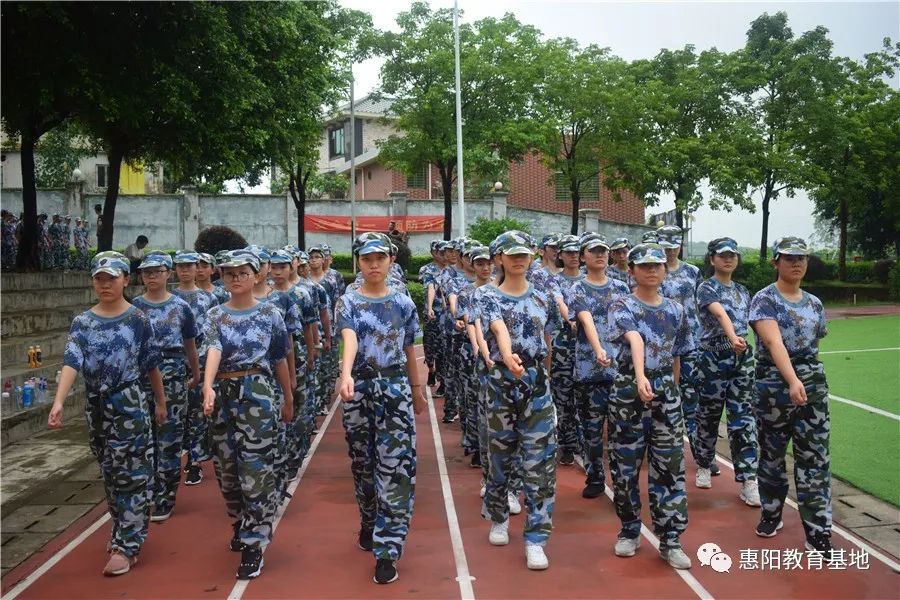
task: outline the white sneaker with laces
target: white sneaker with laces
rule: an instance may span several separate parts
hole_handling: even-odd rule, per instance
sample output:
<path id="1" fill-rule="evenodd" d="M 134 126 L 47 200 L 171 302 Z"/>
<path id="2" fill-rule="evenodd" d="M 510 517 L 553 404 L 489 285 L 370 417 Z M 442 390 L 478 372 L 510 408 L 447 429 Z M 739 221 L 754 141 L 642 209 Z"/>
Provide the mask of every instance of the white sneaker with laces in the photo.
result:
<path id="1" fill-rule="evenodd" d="M 761 506 L 761 501 L 760 499 L 757 480 L 754 479 L 743 482 L 741 491 L 740 492 L 740 497 L 748 506 L 755 507 Z"/>
<path id="2" fill-rule="evenodd" d="M 677 547 L 664 550 L 660 550 L 659 555 L 664 560 L 673 568 L 682 570 L 691 568 L 691 561 L 682 548 Z"/>
<path id="3" fill-rule="evenodd" d="M 535 544 L 526 544 L 525 547 L 527 568 L 531 570 L 546 570 L 549 566 L 549 561 L 545 554 L 543 547 Z"/>
<path id="4" fill-rule="evenodd" d="M 614 552 L 616 556 L 623 557 L 629 557 L 634 556 L 637 550 L 640 546 L 640 537 L 635 538 L 619 537 L 615 545 Z"/>
<path id="5" fill-rule="evenodd" d="M 522 510 L 521 505 L 516 495 L 510 492 L 508 493 L 508 497 L 509 513 L 513 515 L 517 515 L 521 513 Z"/>
<path id="6" fill-rule="evenodd" d="M 509 543 L 508 526 L 509 522 L 507 519 L 505 522 L 499 523 L 492 522 L 489 538 L 490 544 L 497 546 L 507 545 Z"/>
<path id="7" fill-rule="evenodd" d="M 696 475 L 695 484 L 697 488 L 705 489 L 709 489 L 712 487 L 711 482 L 711 473 L 710 469 L 706 468 L 698 467 Z"/>

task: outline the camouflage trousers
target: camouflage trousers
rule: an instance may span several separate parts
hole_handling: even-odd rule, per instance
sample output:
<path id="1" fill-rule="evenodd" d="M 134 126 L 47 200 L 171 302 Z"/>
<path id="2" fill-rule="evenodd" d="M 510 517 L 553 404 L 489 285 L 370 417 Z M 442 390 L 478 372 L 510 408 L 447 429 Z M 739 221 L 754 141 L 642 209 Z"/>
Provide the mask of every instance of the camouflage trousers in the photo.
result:
<path id="1" fill-rule="evenodd" d="M 356 379 L 353 399 L 342 403 L 342 417 L 354 481 L 356 499 L 359 507 L 362 529 L 373 529 L 373 552 L 376 558 L 398 560 L 403 552 L 413 510 L 416 475 L 416 428 L 409 382 L 405 374 L 391 377 L 374 379 Z"/>
<path id="2" fill-rule="evenodd" d="M 301 349 L 304 354 L 302 359 L 298 359 L 296 363 L 297 367 L 296 373 L 297 385 L 293 392 L 293 416 L 291 422 L 286 424 L 287 430 L 286 448 L 287 456 L 287 471 L 290 478 L 297 473 L 308 451 L 311 429 L 307 430 L 308 409 L 307 404 L 308 391 L 307 378 L 307 362 L 305 356 L 305 349 Z M 295 346 L 295 356 L 300 356 Z M 315 416 L 313 412 L 311 416 L 314 422 Z"/>
<path id="3" fill-rule="evenodd" d="M 60 270 L 66 270 L 69 266 L 69 247 L 63 242 L 59 244 L 56 244 L 53 249 L 53 268 Z"/>
<path id="4" fill-rule="evenodd" d="M 188 454 L 190 464 L 197 464 L 209 460 L 211 456 L 209 433 L 209 420 L 203 411 L 202 385 L 188 390 L 188 424 L 185 431 L 184 446 Z"/>
<path id="5" fill-rule="evenodd" d="M 584 381 L 575 383 L 575 392 L 580 418 L 583 440 L 581 452 L 586 473 L 586 482 L 591 483 L 605 483 L 605 471 L 603 462 L 604 444 L 604 426 L 606 425 L 609 411 L 609 399 L 612 392 L 612 381 Z M 611 463 L 611 468 L 613 479 L 615 469 Z M 611 451 L 609 462 L 613 462 Z"/>
<path id="6" fill-rule="evenodd" d="M 435 370 L 439 361 L 438 356 L 440 353 L 440 328 L 438 314 L 435 319 L 425 320 L 423 331 L 423 347 L 425 359 L 425 363 L 429 370 Z"/>
<path id="7" fill-rule="evenodd" d="M 698 352 L 694 351 L 680 357 L 680 378 L 678 386 L 681 394 L 681 409 L 692 455 L 696 461 L 697 453 L 695 445 L 697 422 L 696 418 L 699 401 L 699 395 L 698 380 L 700 375 L 697 363 L 698 359 Z"/>
<path id="8" fill-rule="evenodd" d="M 189 424 L 188 391 L 185 358 L 164 358 L 159 368 L 162 375 L 167 402 L 166 406 L 167 412 L 166 422 L 162 425 L 158 425 L 153 421 L 155 452 L 155 479 L 153 488 L 154 510 L 155 514 L 166 514 L 174 508 L 177 492 L 181 478 L 181 455 L 186 430 Z M 150 385 L 149 380 L 145 379 L 144 384 L 149 395 Z"/>
<path id="9" fill-rule="evenodd" d="M 482 517 L 498 524 L 509 518 L 507 494 L 511 491 L 510 480 L 516 469 L 517 456 L 521 453 L 526 515 L 523 535 L 527 544 L 545 545 L 552 529 L 552 517 L 555 501 L 556 477 L 556 411 L 549 389 L 547 372 L 541 363 L 529 366 L 520 379 L 515 378 L 506 367 L 495 364 L 488 377 L 489 390 L 486 416 L 490 464 L 482 510 Z"/>
<path id="10" fill-rule="evenodd" d="M 489 476 L 490 460 L 487 418 L 487 408 L 490 403 L 492 389 L 489 384 L 490 372 L 483 360 L 478 360 L 478 377 L 479 387 L 477 397 L 477 412 L 478 450 L 481 459 L 482 481 L 487 482 Z M 509 475 L 508 489 L 510 493 L 517 496 L 523 491 L 523 454 L 521 444 L 519 450 L 513 458 L 512 466 Z"/>
<path id="11" fill-rule="evenodd" d="M 648 459 L 648 491 L 653 527 L 662 548 L 677 547 L 688 522 L 683 440 L 684 434 L 684 422 L 681 406 L 681 395 L 671 372 L 656 372 L 646 371 L 655 395 L 651 402 L 645 404 L 638 396 L 634 375 L 621 371 L 615 379 L 609 401 L 609 419 L 612 426 L 610 437 L 610 451 L 614 489 L 614 504 L 622 526 L 619 537 L 638 538 L 641 526 L 641 502 L 639 484 L 640 469 L 646 452 Z"/>
<path id="12" fill-rule="evenodd" d="M 568 326 L 564 325 L 563 329 L 554 338 L 550 372 L 551 380 L 551 391 L 556 408 L 558 421 L 557 428 L 557 439 L 561 449 L 578 453 L 580 446 L 580 427 L 575 396 L 573 375 L 575 347 L 575 338 Z"/>
<path id="13" fill-rule="evenodd" d="M 729 442 L 736 481 L 742 482 L 756 478 L 758 463 L 758 450 L 756 424 L 753 408 L 755 398 L 754 375 L 754 364 L 751 347 L 739 355 L 732 350 L 717 351 L 704 350 L 699 353 L 697 366 L 699 374 L 698 383 L 700 398 L 697 414 L 697 429 L 694 443 L 697 465 L 707 469 L 715 458 L 715 449 L 723 407 L 726 411 Z"/>
<path id="14" fill-rule="evenodd" d="M 477 369 L 476 358 L 470 343 L 466 337 L 463 348 L 462 368 L 460 372 L 462 383 L 462 400 L 460 404 L 460 419 L 462 439 L 462 446 L 466 455 L 478 453 L 480 446 L 478 430 L 479 415 L 478 417 L 479 392 L 481 385 Z"/>
<path id="15" fill-rule="evenodd" d="M 273 378 L 263 374 L 255 374 L 233 379 L 216 380 L 216 399 L 211 422 L 215 470 L 229 518 L 240 523 L 239 534 L 241 542 L 250 547 L 264 549 L 270 541 L 277 495 L 275 466 L 277 447 L 277 422 L 280 418 Z"/>
<path id="16" fill-rule="evenodd" d="M 819 534 L 830 535 L 832 522 L 830 459 L 829 448 L 830 426 L 827 383 L 823 365 L 817 361 L 794 361 L 795 372 L 804 385 L 807 395 L 807 405 L 797 406 L 791 402 L 787 386 L 776 367 L 771 365 L 758 365 L 756 371 L 756 384 L 762 428 L 760 435 L 760 461 L 758 477 L 763 517 L 779 520 L 789 487 L 785 458 L 788 443 L 793 442 L 794 476 L 800 514 L 807 537 Z"/>
<path id="17" fill-rule="evenodd" d="M 112 518 L 111 549 L 132 557 L 138 554 L 147 536 L 152 492 L 154 452 L 152 426 L 153 410 L 149 396 L 138 382 L 109 395 L 89 394 L 84 408 L 91 450 L 99 464 L 104 484 L 108 510 Z"/>
<path id="18" fill-rule="evenodd" d="M 76 253 L 72 267 L 73 270 L 89 270 L 90 264 L 90 260 L 88 256 L 88 251 L 86 247 L 84 248 L 76 248 Z"/>

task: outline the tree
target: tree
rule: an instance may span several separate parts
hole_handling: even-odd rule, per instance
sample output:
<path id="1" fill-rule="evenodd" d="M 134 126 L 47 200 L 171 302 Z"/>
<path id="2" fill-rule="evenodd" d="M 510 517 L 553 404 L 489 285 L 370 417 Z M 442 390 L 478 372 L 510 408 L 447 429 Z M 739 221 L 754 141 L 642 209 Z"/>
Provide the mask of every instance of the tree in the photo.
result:
<path id="1" fill-rule="evenodd" d="M 72 180 L 74 169 L 78 167 L 80 159 L 89 155 L 89 151 L 81 139 L 74 123 L 67 121 L 57 126 L 42 137 L 37 145 L 38 154 L 35 158 L 35 179 L 37 187 L 45 188 L 62 187 L 68 182 Z"/>
<path id="2" fill-rule="evenodd" d="M 426 2 L 414 2 L 409 10 L 397 16 L 400 33 L 386 32 L 379 37 L 377 49 L 386 59 L 381 71 L 382 83 L 380 92 L 393 98 L 392 112 L 397 116 L 394 123 L 401 132 L 379 142 L 380 158 L 389 167 L 411 175 L 430 163 L 438 170 L 444 201 L 444 237 L 449 240 L 452 229 L 452 195 L 457 173 L 453 23 L 453 11 L 449 9 L 432 10 Z M 537 70 L 541 48 L 539 31 L 507 14 L 502 19 L 487 18 L 472 24 L 460 24 L 460 45 L 463 139 L 463 156 L 467 173 L 495 176 L 510 160 L 521 160 L 527 151 L 537 146 L 540 134 L 533 114 L 534 100 L 542 74 Z"/>
<path id="3" fill-rule="evenodd" d="M 85 45 L 69 17 L 75 5 L 63 3 L 38 3 L 9 1 L 0 4 L 0 26 L 2 30 L 2 62 L 3 84 L 0 88 L 0 103 L 5 132 L 19 139 L 22 167 L 24 224 L 17 259 L 17 268 L 29 270 L 39 268 L 37 224 L 37 196 L 35 174 L 35 145 L 42 136 L 69 117 L 71 102 L 76 86 L 78 70 L 83 63 L 81 58 Z"/>
<path id="4" fill-rule="evenodd" d="M 806 158 L 803 146 L 804 132 L 811 115 L 820 110 L 832 75 L 831 44 L 824 27 L 818 27 L 796 38 L 787 24 L 787 14 L 780 12 L 774 15 L 764 14 L 753 21 L 747 33 L 747 44 L 730 57 L 733 82 L 741 104 L 726 133 L 730 155 L 719 162 L 718 169 L 711 175 L 711 183 L 716 193 L 744 206 L 757 192 L 761 198 L 762 232 L 760 246 L 760 260 L 765 261 L 768 251 L 768 223 L 771 202 L 783 196 L 793 197 L 796 189 L 808 189 L 820 184 L 822 175 Z"/>

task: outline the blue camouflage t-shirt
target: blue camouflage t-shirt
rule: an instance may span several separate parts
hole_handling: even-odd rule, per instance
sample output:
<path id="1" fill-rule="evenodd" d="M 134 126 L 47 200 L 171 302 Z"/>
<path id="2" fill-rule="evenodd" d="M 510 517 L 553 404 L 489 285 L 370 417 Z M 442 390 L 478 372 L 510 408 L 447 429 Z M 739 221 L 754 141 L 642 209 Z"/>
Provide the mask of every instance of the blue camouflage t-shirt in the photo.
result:
<path id="1" fill-rule="evenodd" d="M 695 266 L 688 263 L 681 262 L 678 268 L 668 272 L 659 289 L 661 295 L 678 303 L 685 309 L 685 313 L 688 323 L 692 349 L 696 346 L 696 336 L 700 328 L 696 295 L 697 288 L 703 279 L 699 269 Z"/>
<path id="2" fill-rule="evenodd" d="M 223 352 L 218 372 L 230 372 L 258 368 L 271 375 L 275 364 L 286 358 L 289 341 L 286 327 L 279 311 L 273 303 L 261 302 L 249 309 L 235 310 L 222 305 L 213 308 L 208 312 L 204 341 L 207 348 L 215 348 Z"/>
<path id="3" fill-rule="evenodd" d="M 183 348 L 184 340 L 196 338 L 198 334 L 197 326 L 193 311 L 188 303 L 178 296 L 173 294 L 168 300 L 158 303 L 152 302 L 139 295 L 131 303 L 147 315 L 151 322 L 158 346 L 161 350 Z"/>
<path id="4" fill-rule="evenodd" d="M 824 308 L 820 300 L 806 291 L 802 291 L 803 297 L 799 302 L 790 302 L 784 298 L 773 283 L 759 291 L 753 298 L 750 305 L 749 321 L 753 323 L 764 320 L 773 320 L 777 322 L 781 333 L 783 342 L 791 359 L 800 358 L 815 358 L 818 353 L 818 340 L 826 336 L 827 328 Z M 771 355 L 764 344 L 760 342 L 757 346 L 757 358 L 772 363 Z"/>
<path id="5" fill-rule="evenodd" d="M 433 262 L 431 262 L 420 268 L 419 275 L 419 280 L 426 289 L 427 293 L 427 286 L 431 284 L 435 287 L 435 294 L 432 306 L 435 313 L 440 313 L 443 309 L 443 299 L 438 288 L 437 278 L 441 270 L 440 266 Z"/>
<path id="6" fill-rule="evenodd" d="M 418 317 L 415 304 L 410 298 L 392 289 L 387 295 L 381 298 L 371 298 L 363 295 L 356 291 L 348 291 L 338 301 L 336 312 L 337 328 L 338 332 L 348 329 L 354 331 L 357 337 L 358 347 L 353 367 L 354 374 L 360 370 L 383 370 L 388 367 L 405 366 L 406 362 L 405 348 L 414 344 L 419 331 Z"/>
<path id="7" fill-rule="evenodd" d="M 526 274 L 526 278 L 535 286 L 535 288 L 554 298 L 558 298 L 562 299 L 562 293 L 556 279 L 556 274 L 552 273 L 543 267 L 534 271 L 530 271 Z"/>
<path id="8" fill-rule="evenodd" d="M 746 287 L 736 282 L 726 285 L 713 277 L 700 284 L 697 293 L 697 302 L 702 330 L 700 336 L 700 342 L 711 342 L 725 335 L 717 319 L 708 309 L 710 305 L 716 302 L 720 303 L 731 321 L 736 333 L 739 337 L 745 337 L 748 332 L 748 324 L 750 309 L 750 296 Z"/>
<path id="9" fill-rule="evenodd" d="M 572 287 L 569 306 L 570 314 L 578 324 L 576 338 L 573 377 L 575 381 L 585 382 L 590 381 L 611 381 L 615 378 L 616 368 L 614 348 L 608 339 L 607 328 L 609 307 L 617 298 L 628 295 L 630 291 L 623 282 L 608 278 L 607 283 L 601 286 L 596 285 L 584 280 L 577 283 Z M 613 361 L 609 367 L 603 367 L 597 362 L 597 358 L 588 340 L 577 314 L 585 310 L 591 314 L 601 345 Z"/>
<path id="10" fill-rule="evenodd" d="M 211 308 L 219 303 L 214 294 L 201 289 L 191 291 L 187 291 L 176 288 L 172 290 L 172 294 L 177 296 L 186 301 L 191 308 L 194 315 L 198 334 L 197 336 L 198 348 L 202 340 L 202 333 L 205 326 L 206 318 L 206 314 Z"/>
<path id="11" fill-rule="evenodd" d="M 159 366 L 161 358 L 149 317 L 132 305 L 121 315 L 111 318 L 101 317 L 88 310 L 76 316 L 71 325 L 64 355 L 64 365 L 83 373 L 87 390 L 91 393 L 104 393 L 117 388 L 123 384 L 137 380 L 152 369 Z"/>
<path id="12" fill-rule="evenodd" d="M 693 350 L 693 340 L 684 308 L 673 300 L 666 298 L 656 307 L 645 304 L 632 294 L 616 299 L 609 308 L 607 333 L 609 340 L 614 345 L 617 362 L 621 367 L 633 368 L 633 364 L 630 345 L 623 335 L 631 330 L 640 334 L 645 346 L 645 370 L 672 369 L 674 361 L 672 357 L 686 355 Z"/>
<path id="13" fill-rule="evenodd" d="M 489 325 L 495 321 L 503 321 L 508 329 L 512 344 L 512 352 L 524 360 L 539 361 L 547 356 L 548 350 L 545 339 L 545 334 L 552 336 L 562 327 L 562 319 L 555 301 L 532 284 L 526 292 L 519 296 L 512 296 L 494 287 L 490 293 L 484 293 L 481 299 L 481 321 L 484 334 L 490 353 L 491 359 L 499 363 L 502 359 L 497 341 Z"/>
<path id="14" fill-rule="evenodd" d="M 613 265 L 609 265 L 606 270 L 607 277 L 620 281 L 625 284 L 629 284 L 629 275 L 627 270 L 624 271 Z"/>
<path id="15" fill-rule="evenodd" d="M 581 274 L 573 277 L 560 272 L 555 277 L 555 281 L 563 299 L 563 301 L 568 307 L 571 303 L 572 298 L 571 293 L 573 288 L 576 284 L 584 279 L 585 275 Z M 570 310 L 569 320 L 574 320 L 574 315 Z"/>
<path id="16" fill-rule="evenodd" d="M 272 288 L 269 294 L 264 298 L 257 298 L 257 301 L 271 303 L 276 307 L 281 315 L 288 333 L 293 336 L 297 335 L 302 332 L 304 323 L 303 322 L 300 308 L 297 303 L 292 300 L 289 294 Z"/>

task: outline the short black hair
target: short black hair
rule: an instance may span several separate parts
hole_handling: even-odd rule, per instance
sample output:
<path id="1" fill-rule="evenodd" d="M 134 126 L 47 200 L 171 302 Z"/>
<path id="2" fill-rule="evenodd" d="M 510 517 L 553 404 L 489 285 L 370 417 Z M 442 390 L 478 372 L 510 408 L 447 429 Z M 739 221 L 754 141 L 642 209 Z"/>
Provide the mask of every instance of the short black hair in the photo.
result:
<path id="1" fill-rule="evenodd" d="M 95 212 L 102 212 L 102 205 L 100 204 L 95 204 L 94 207 Z"/>
<path id="2" fill-rule="evenodd" d="M 136 240 L 136 243 L 142 243 L 146 244 L 149 243 L 149 239 L 144 235 L 139 235 Z"/>

